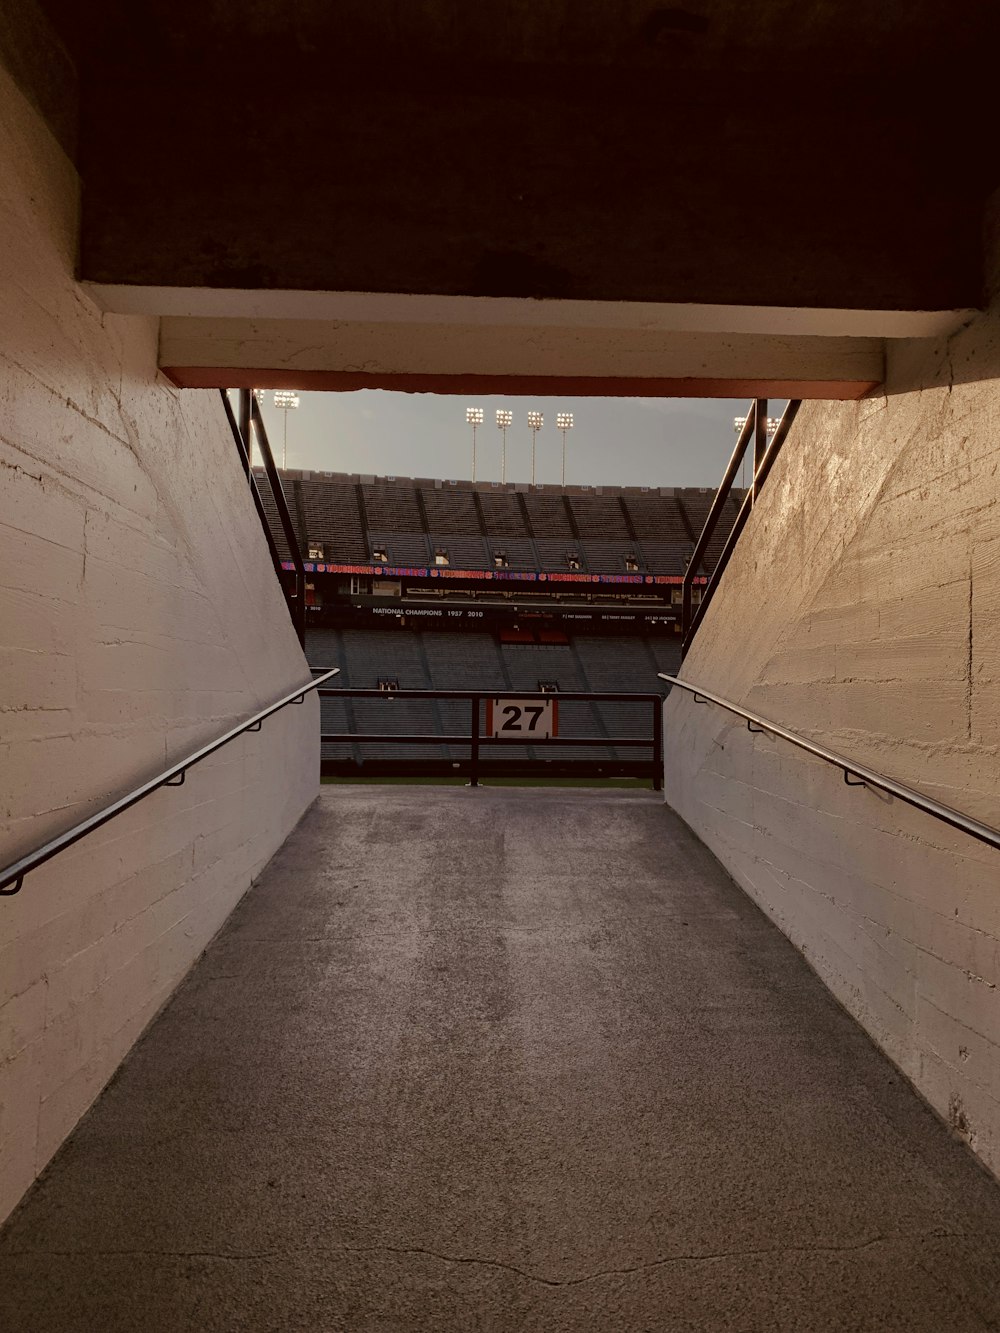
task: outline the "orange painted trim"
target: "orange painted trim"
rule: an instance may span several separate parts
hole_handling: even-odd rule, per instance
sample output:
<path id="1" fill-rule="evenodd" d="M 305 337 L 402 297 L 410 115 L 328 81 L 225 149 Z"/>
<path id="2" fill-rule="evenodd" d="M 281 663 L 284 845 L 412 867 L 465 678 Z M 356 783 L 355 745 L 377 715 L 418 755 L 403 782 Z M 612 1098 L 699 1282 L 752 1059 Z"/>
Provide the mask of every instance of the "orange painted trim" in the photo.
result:
<path id="1" fill-rule="evenodd" d="M 879 386 L 879 381 L 768 380 L 709 378 L 645 378 L 493 375 L 487 374 L 374 374 L 332 371 L 292 371 L 269 368 L 233 368 L 194 366 L 162 366 L 162 373 L 179 388 L 287 388 L 303 390 L 346 391 L 369 389 L 456 395 L 650 397 L 784 398 L 858 400 Z"/>

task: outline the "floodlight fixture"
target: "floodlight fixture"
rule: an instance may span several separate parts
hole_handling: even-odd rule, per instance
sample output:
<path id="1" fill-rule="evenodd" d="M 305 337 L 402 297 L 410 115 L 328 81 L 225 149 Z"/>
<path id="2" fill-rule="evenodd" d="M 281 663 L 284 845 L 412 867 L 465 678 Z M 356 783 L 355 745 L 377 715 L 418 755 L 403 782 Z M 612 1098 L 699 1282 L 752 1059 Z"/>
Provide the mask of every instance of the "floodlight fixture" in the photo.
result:
<path id="1" fill-rule="evenodd" d="M 556 422 L 557 428 L 562 432 L 562 485 L 565 489 L 566 481 L 566 439 L 567 431 L 573 428 L 574 422 L 573 414 L 568 412 L 557 413 Z"/>
<path id="2" fill-rule="evenodd" d="M 531 471 L 531 485 L 534 486 L 536 482 L 536 438 L 538 430 L 542 428 L 544 419 L 542 411 L 530 410 L 527 415 L 528 423 L 532 436 Z"/>
<path id="3" fill-rule="evenodd" d="M 777 431 L 780 424 L 781 418 L 767 416 L 766 432 L 768 437 L 772 437 Z M 734 432 L 738 435 L 743 429 L 747 421 L 747 416 L 738 416 L 733 418 Z"/>
<path id="4" fill-rule="evenodd" d="M 501 483 L 505 485 L 506 479 L 506 431 L 513 423 L 513 411 L 506 409 L 496 409 L 496 424 L 502 433 L 501 468 Z"/>

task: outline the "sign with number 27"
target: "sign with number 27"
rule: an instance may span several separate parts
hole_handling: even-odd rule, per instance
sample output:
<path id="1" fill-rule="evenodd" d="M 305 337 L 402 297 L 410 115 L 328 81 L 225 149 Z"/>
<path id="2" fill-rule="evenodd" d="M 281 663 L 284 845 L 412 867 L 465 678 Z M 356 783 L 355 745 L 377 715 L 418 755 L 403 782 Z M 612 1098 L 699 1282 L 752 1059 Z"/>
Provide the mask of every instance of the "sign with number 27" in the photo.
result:
<path id="1" fill-rule="evenodd" d="M 498 697 L 486 700 L 486 735 L 493 739 L 550 739 L 558 736 L 558 701 L 553 698 L 529 698 Z"/>

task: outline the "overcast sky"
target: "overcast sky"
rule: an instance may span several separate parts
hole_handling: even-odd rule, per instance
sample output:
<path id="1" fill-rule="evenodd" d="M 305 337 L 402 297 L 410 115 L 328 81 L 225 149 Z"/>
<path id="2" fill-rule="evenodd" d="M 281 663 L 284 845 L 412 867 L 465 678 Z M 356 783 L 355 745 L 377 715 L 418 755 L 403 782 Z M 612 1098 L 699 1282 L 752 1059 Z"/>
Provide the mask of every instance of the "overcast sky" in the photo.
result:
<path id="1" fill-rule="evenodd" d="M 373 391 L 347 393 L 301 392 L 299 409 L 288 413 L 288 467 L 320 470 L 465 480 L 472 476 L 472 433 L 464 418 L 468 405 L 484 409 L 484 423 L 477 431 L 477 479 L 500 480 L 501 435 L 494 421 L 497 407 L 513 411 L 514 424 L 507 430 L 507 481 L 531 480 L 531 437 L 526 414 L 533 409 L 544 413 L 544 424 L 537 437 L 536 480 L 549 485 L 560 481 L 562 438 L 555 425 L 557 412 L 573 412 L 574 427 L 567 436 L 567 484 L 717 486 L 734 445 L 733 416 L 745 414 L 748 400 L 702 399 L 460 397 Z M 274 407 L 270 391 L 263 400 L 263 414 L 276 459 L 280 465 L 284 415 Z M 784 405 L 772 402 L 772 415 Z"/>

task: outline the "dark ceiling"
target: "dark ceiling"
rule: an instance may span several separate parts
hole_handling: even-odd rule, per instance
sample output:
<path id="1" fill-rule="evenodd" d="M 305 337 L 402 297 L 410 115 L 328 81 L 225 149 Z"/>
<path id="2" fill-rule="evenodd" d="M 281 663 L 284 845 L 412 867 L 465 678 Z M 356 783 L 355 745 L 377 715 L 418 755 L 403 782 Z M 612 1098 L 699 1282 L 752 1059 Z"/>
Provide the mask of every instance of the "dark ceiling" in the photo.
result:
<path id="1" fill-rule="evenodd" d="M 44 0 L 44 7 L 72 55 L 81 84 L 79 162 L 84 182 L 82 277 L 111 282 L 915 309 L 974 305 L 980 300 L 980 222 L 984 198 L 1000 181 L 995 153 L 985 151 L 1000 6 L 979 3 L 956 11 L 931 0 L 882 7 L 865 0 L 688 3 L 675 7 L 624 0 L 509 0 L 505 3 L 221 3 Z"/>

